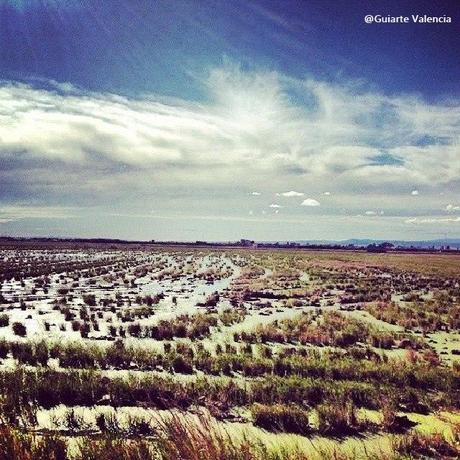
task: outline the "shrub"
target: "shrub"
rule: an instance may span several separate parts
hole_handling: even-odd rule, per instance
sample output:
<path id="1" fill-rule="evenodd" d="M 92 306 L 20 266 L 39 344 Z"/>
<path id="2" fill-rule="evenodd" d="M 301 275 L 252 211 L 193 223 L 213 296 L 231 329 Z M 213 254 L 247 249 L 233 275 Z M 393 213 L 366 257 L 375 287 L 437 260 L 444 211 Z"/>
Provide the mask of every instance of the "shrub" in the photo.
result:
<path id="1" fill-rule="evenodd" d="M 0 317 L 0 327 L 5 327 L 9 325 L 9 316 L 6 314 L 1 314 Z"/>
<path id="2" fill-rule="evenodd" d="M 278 404 L 270 406 L 256 404 L 251 407 L 251 411 L 254 421 L 254 425 L 258 426 L 269 431 L 279 431 L 305 435 L 311 431 L 311 428 L 307 411 L 304 410 L 296 406 L 290 406 Z"/>
<path id="3" fill-rule="evenodd" d="M 127 432 L 128 436 L 136 436 L 134 437 L 143 436 L 148 436 L 153 435 L 154 431 L 151 425 L 150 421 L 140 416 L 129 416 L 127 422 Z"/>
<path id="4" fill-rule="evenodd" d="M 130 335 L 134 337 L 140 337 L 141 335 L 142 329 L 140 324 L 138 323 L 132 323 L 130 324 L 129 324 L 127 329 L 129 334 Z"/>
<path id="5" fill-rule="evenodd" d="M 188 374 L 192 374 L 193 372 L 193 367 L 191 363 L 186 358 L 181 355 L 176 355 L 173 359 L 171 365 L 175 372 L 179 373 Z"/>
<path id="6" fill-rule="evenodd" d="M 90 324 L 86 322 L 84 322 L 80 327 L 80 334 L 82 338 L 87 338 L 89 333 L 91 330 Z"/>
<path id="7" fill-rule="evenodd" d="M 14 324 L 13 322 L 12 328 L 15 335 L 23 337 L 27 335 L 27 331 L 26 327 L 23 323 L 19 322 L 15 322 Z"/>
<path id="8" fill-rule="evenodd" d="M 114 435 L 119 435 L 123 433 L 123 431 L 121 427 L 115 414 L 111 413 L 106 414 L 102 413 L 96 416 L 96 424 L 100 431 L 107 434 Z"/>
<path id="9" fill-rule="evenodd" d="M 13 358 L 18 360 L 20 362 L 18 363 L 34 365 L 36 364 L 36 360 L 33 348 L 31 344 L 29 343 L 16 342 L 12 342 L 10 346 Z"/>
<path id="10" fill-rule="evenodd" d="M 80 431 L 88 430 L 88 425 L 82 416 L 76 413 L 74 409 L 68 409 L 63 416 L 63 420 L 62 421 L 65 429 L 67 429 L 71 433 L 76 433 Z"/>
<path id="11" fill-rule="evenodd" d="M 42 341 L 36 344 L 34 348 L 34 352 L 35 356 L 37 362 L 43 366 L 47 365 L 47 364 L 49 357 L 49 350 L 47 345 L 46 342 Z"/>
<path id="12" fill-rule="evenodd" d="M 344 402 L 340 401 L 335 401 L 322 404 L 316 407 L 318 418 L 318 431 L 323 434 L 327 435 L 344 436 L 356 431 L 358 427 L 356 416 L 355 407 L 352 401 L 348 401 Z"/>
<path id="13" fill-rule="evenodd" d="M 1 339 L 0 342 L 0 359 L 4 359 L 7 357 L 10 350 L 10 348 L 9 344 L 5 339 Z"/>
<path id="14" fill-rule="evenodd" d="M 86 305 L 91 306 L 96 306 L 96 299 L 94 294 L 86 294 L 88 295 L 83 295 L 83 300 Z"/>

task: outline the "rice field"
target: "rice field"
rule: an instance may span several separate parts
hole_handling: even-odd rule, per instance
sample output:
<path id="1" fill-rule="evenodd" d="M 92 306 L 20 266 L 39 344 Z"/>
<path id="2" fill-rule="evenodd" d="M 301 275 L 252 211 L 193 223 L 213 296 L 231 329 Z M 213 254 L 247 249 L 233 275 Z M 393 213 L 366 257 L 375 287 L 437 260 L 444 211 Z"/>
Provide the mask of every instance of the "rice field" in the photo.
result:
<path id="1" fill-rule="evenodd" d="M 363 252 L 158 247 L 99 244 L 91 247 L 45 243 L 31 247 L 19 244 L 0 249 L 0 459 L 237 459 L 459 458 L 460 421 L 460 258 L 456 255 L 410 254 L 371 254 Z"/>

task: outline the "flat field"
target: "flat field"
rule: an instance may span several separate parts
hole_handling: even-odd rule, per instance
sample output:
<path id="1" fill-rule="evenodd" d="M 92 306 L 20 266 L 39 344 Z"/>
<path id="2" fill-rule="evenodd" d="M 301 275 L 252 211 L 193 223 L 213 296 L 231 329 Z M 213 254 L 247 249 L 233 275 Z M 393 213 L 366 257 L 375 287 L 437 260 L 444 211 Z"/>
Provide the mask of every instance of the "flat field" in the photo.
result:
<path id="1" fill-rule="evenodd" d="M 94 245 L 69 247 L 50 244 L 0 247 L 0 459 L 157 459 L 166 460 L 248 459 L 460 458 L 460 255 L 373 253 L 345 251 L 267 250 Z"/>

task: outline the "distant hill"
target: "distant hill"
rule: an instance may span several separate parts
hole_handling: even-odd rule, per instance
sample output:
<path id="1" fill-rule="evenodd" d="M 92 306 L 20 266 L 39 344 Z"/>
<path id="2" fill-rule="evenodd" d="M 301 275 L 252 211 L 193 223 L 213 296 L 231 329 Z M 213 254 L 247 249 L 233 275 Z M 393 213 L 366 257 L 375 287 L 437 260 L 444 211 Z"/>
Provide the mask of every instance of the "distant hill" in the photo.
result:
<path id="1" fill-rule="evenodd" d="M 391 243 L 395 249 L 402 249 L 437 250 L 441 249 L 448 250 L 460 251 L 460 238 L 411 241 L 397 240 L 361 239 L 333 240 L 299 240 L 291 241 L 287 240 L 271 241 L 255 241 L 246 239 L 242 239 L 238 241 L 191 241 L 187 242 L 183 241 L 159 241 L 153 240 L 145 241 L 127 240 L 104 238 L 66 238 L 44 237 L 22 237 L 0 236 L 0 244 L 14 245 L 19 244 L 31 245 L 35 244 L 62 245 L 62 244 L 73 245 L 85 244 L 92 245 L 127 245 L 132 246 L 137 245 L 141 246 L 166 245 L 199 246 L 221 246 L 244 247 L 252 247 L 256 243 L 261 247 L 271 247 L 314 246 L 345 247 L 366 248 L 370 245 L 380 246 L 384 243 Z"/>
<path id="2" fill-rule="evenodd" d="M 423 240 L 415 241 L 393 240 L 358 239 L 336 240 L 299 240 L 294 242 L 302 245 L 307 244 L 330 245 L 338 244 L 344 246 L 351 245 L 359 247 L 364 247 L 373 244 L 380 244 L 386 242 L 390 243 L 397 247 L 409 248 L 413 247 L 418 248 L 427 248 L 425 249 L 433 248 L 437 249 L 442 247 L 446 248 L 448 246 L 452 249 L 460 249 L 460 239 L 451 238 L 453 239 L 446 238 L 448 239 Z"/>

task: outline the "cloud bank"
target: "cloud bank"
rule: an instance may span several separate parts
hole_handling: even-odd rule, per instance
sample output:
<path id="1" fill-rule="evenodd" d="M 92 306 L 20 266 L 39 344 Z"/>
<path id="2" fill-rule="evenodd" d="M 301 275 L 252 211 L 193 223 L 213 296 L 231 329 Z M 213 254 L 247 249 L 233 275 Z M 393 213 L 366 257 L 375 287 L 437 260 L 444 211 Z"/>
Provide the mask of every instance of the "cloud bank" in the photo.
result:
<path id="1" fill-rule="evenodd" d="M 440 201 L 439 190 L 455 195 L 460 183 L 460 103 L 452 98 L 430 103 L 414 95 L 386 95 L 361 83 L 347 82 L 340 85 L 312 79 L 299 80 L 279 73 L 260 70 L 244 71 L 237 66 L 229 64 L 213 70 L 201 82 L 205 97 L 200 102 L 165 98 L 149 95 L 130 98 L 114 94 L 88 92 L 71 86 L 50 83 L 46 89 L 4 81 L 0 86 L 0 179 L 5 184 L 0 193 L 0 203 L 22 206 L 32 195 L 38 206 L 73 205 L 70 197 L 89 196 L 94 206 L 105 206 L 109 196 L 124 195 L 141 206 L 143 199 L 158 200 L 158 206 L 197 212 L 198 202 L 208 212 L 215 212 L 214 205 L 231 212 L 248 214 L 248 194 L 262 198 L 269 194 L 285 198 L 326 195 L 328 203 L 322 203 L 321 212 L 333 214 L 350 212 L 370 215 L 369 206 L 385 208 L 385 215 L 399 215 L 406 222 L 428 223 L 430 217 L 418 218 L 439 210 L 456 211 L 445 204 L 449 196 Z M 320 202 L 308 197 L 301 205 L 319 208 Z M 296 213 L 293 200 L 286 200 L 286 213 Z M 423 189 L 423 199 L 412 200 Z M 365 203 L 366 194 L 376 203 Z"/>
<path id="2" fill-rule="evenodd" d="M 383 181 L 395 176 L 422 185 L 457 180 L 460 175 L 458 152 L 460 136 L 460 108 L 456 100 L 433 105 L 411 96 L 388 96 L 364 90 L 351 84 L 338 86 L 314 80 L 298 81 L 276 73 L 244 72 L 236 67 L 225 67 L 211 72 L 206 83 L 209 98 L 204 104 L 178 100 L 166 101 L 150 96 L 137 99 L 130 99 L 111 94 L 86 93 L 75 89 L 47 91 L 24 85 L 4 84 L 0 87 L 1 114 L 0 135 L 2 156 L 22 155 L 27 158 L 43 158 L 68 162 L 90 163 L 101 158 L 142 168 L 165 164 L 176 166 L 249 164 L 259 168 L 283 167 L 316 175 L 348 175 L 361 180 Z"/>

